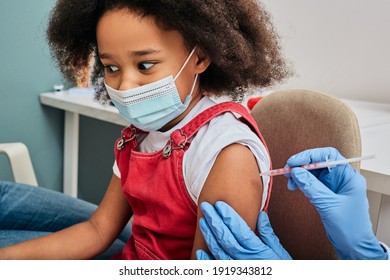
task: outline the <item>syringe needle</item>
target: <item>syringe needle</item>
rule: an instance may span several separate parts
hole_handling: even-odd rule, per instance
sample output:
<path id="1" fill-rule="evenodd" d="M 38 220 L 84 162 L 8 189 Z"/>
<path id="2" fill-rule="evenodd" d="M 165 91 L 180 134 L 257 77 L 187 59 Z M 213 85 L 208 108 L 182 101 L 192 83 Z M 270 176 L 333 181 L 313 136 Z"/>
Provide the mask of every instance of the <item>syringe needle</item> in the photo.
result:
<path id="1" fill-rule="evenodd" d="M 349 159 L 345 159 L 334 161 L 327 161 L 308 164 L 300 166 L 300 167 L 305 169 L 310 170 L 325 168 L 329 168 L 334 167 L 338 165 L 350 163 L 374 158 L 376 156 L 372 155 L 366 155 L 366 156 L 350 158 Z M 260 173 L 260 176 L 274 176 L 286 174 L 290 174 L 293 167 L 288 167 L 286 168 L 282 168 L 278 169 L 270 170 Z"/>

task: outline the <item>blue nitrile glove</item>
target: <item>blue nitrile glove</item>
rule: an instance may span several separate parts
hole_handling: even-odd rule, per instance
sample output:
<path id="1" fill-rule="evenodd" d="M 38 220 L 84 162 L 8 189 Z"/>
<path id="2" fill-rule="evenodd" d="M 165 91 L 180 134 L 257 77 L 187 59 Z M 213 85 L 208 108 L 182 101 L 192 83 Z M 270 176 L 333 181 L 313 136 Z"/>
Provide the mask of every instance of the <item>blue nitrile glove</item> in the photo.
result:
<path id="1" fill-rule="evenodd" d="M 366 183 L 365 178 L 358 173 L 353 167 L 348 164 L 336 166 L 329 172 L 328 168 L 308 171 L 298 167 L 293 169 L 291 174 L 285 175 L 289 177 L 288 184 L 288 189 L 293 190 L 299 188 L 308 198 L 318 211 L 325 227 L 328 237 L 333 244 L 341 259 L 387 259 L 387 253 L 377 240 L 373 232 L 369 214 L 369 207 L 366 192 Z M 329 161 L 345 159 L 335 148 L 318 148 L 305 151 L 291 157 L 287 162 L 286 167 L 290 167 L 299 166 L 311 163 L 324 161 L 328 158 Z"/>
<path id="2" fill-rule="evenodd" d="M 275 235 L 269 222 L 268 215 L 264 212 L 260 212 L 257 228 L 260 234 L 260 238 L 255 234 L 241 217 L 227 204 L 221 201 L 215 202 L 215 207 L 205 201 L 200 206 L 204 215 L 200 220 L 200 228 L 208 246 L 215 259 L 225 260 L 229 259 L 260 260 L 281 260 L 279 259 L 291 260 L 290 256 L 287 252 L 281 245 L 278 238 Z M 197 259 L 207 260 L 213 258 L 208 254 L 201 250 L 197 250 Z"/>

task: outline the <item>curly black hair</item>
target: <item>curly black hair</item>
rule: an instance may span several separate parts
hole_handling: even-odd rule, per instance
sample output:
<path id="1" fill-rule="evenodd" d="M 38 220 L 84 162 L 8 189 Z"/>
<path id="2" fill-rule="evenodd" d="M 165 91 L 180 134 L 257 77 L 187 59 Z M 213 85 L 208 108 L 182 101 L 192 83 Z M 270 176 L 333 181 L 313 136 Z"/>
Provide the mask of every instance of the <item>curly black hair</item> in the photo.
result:
<path id="1" fill-rule="evenodd" d="M 278 35 L 271 22 L 271 17 L 258 0 L 106 0 L 58 0 L 50 16 L 47 33 L 47 37 L 52 54 L 57 61 L 61 71 L 67 80 L 74 82 L 75 72 L 89 65 L 91 54 L 95 57 L 91 77 L 97 96 L 101 100 L 109 100 L 103 83 L 104 69 L 99 59 L 96 35 L 96 28 L 98 21 L 104 13 L 110 10 L 126 8 L 137 13 L 141 16 L 153 16 L 161 27 L 170 30 L 175 30 L 181 33 L 189 49 L 196 45 L 210 58 L 211 64 L 200 77 L 200 85 L 202 89 L 217 96 L 225 95 L 235 99 L 248 89 L 252 87 L 268 87 L 277 84 L 290 76 L 293 73 L 282 56 Z"/>

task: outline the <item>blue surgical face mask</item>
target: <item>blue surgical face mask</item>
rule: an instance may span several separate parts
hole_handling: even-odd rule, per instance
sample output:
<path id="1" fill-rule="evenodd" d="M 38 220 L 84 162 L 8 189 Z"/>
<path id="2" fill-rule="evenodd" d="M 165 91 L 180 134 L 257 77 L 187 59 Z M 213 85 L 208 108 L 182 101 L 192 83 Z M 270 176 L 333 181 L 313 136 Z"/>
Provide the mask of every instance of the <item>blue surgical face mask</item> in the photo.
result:
<path id="1" fill-rule="evenodd" d="M 144 131 L 156 131 L 172 120 L 182 114 L 188 107 L 192 99 L 192 94 L 196 84 L 197 78 L 196 74 L 191 91 L 183 103 L 182 103 L 176 86 L 175 81 L 184 69 L 196 48 L 196 46 L 191 52 L 181 68 L 175 77 L 170 76 L 146 85 L 123 91 L 116 90 L 105 84 L 108 93 L 115 107 L 119 110 L 120 116 L 138 128 Z"/>

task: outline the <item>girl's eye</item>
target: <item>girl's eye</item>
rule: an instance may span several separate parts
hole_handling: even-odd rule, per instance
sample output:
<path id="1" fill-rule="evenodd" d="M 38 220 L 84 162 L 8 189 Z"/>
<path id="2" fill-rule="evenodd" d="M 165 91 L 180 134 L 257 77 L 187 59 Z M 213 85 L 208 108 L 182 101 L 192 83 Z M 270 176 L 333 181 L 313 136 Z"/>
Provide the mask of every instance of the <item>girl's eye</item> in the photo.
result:
<path id="1" fill-rule="evenodd" d="M 119 71 L 119 68 L 115 66 L 111 65 L 108 65 L 104 67 L 108 72 L 113 73 Z"/>
<path id="2" fill-rule="evenodd" d="M 155 62 L 142 62 L 138 64 L 138 69 L 141 70 L 148 70 L 156 64 Z"/>

